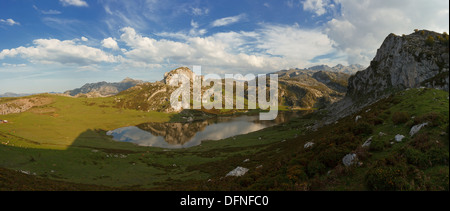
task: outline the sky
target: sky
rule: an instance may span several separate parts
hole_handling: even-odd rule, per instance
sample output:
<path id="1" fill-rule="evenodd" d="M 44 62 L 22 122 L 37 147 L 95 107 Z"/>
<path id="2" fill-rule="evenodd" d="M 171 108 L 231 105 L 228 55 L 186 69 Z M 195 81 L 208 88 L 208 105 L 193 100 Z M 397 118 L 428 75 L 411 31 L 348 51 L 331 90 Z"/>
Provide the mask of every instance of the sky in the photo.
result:
<path id="1" fill-rule="evenodd" d="M 163 78 L 164 73 L 181 66 L 202 66 L 202 73 L 231 74 L 262 74 L 290 68 L 305 68 L 322 64 L 331 66 L 357 64 L 367 66 L 388 34 L 411 34 L 416 29 L 425 29 L 440 32 L 449 32 L 449 2 L 444 0 L 236 0 L 22 0 L 0 0 L 0 93 L 10 92 L 19 93 L 60 92 L 80 87 L 85 84 L 102 81 L 117 82 L 127 77 L 148 81 L 157 81 Z"/>

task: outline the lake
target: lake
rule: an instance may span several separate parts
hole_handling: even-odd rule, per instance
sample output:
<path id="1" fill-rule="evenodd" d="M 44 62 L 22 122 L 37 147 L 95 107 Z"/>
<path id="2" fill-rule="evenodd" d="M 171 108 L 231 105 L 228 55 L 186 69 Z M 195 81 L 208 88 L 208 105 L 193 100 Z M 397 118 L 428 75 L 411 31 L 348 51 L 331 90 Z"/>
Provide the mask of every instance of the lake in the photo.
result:
<path id="1" fill-rule="evenodd" d="M 114 140 L 122 142 L 129 142 L 140 146 L 166 148 L 170 149 L 183 148 L 187 148 L 200 145 L 202 141 L 211 140 L 219 140 L 224 139 L 238 135 L 251 133 L 269 127 L 286 122 L 292 118 L 298 117 L 300 113 L 288 112 L 280 112 L 275 120 L 269 121 L 259 121 L 259 115 L 250 116 L 246 115 L 223 117 L 218 117 L 201 121 L 197 121 L 188 123 L 145 123 L 140 125 L 120 128 L 107 132 L 107 135 L 112 136 Z"/>

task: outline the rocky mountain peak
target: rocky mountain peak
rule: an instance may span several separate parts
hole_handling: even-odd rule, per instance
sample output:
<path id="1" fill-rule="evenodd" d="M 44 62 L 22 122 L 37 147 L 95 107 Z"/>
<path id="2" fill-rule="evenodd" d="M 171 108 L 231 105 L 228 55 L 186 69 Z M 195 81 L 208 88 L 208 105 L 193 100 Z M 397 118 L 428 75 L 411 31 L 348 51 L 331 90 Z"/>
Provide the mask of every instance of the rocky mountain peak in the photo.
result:
<path id="1" fill-rule="evenodd" d="M 391 33 L 384 41 L 370 65 L 366 70 L 359 72 L 349 79 L 348 95 L 356 99 L 362 96 L 370 96 L 373 98 L 377 98 L 392 91 L 410 88 L 416 88 L 422 86 L 441 89 L 449 91 L 449 80 L 448 76 L 449 68 L 449 54 L 448 35 L 430 31 L 422 30 L 409 35 L 399 36 Z"/>
<path id="2" fill-rule="evenodd" d="M 175 76 L 173 75 L 179 74 L 183 74 L 187 76 L 192 80 L 195 76 L 195 75 L 192 70 L 187 67 L 182 67 L 175 69 L 165 73 L 164 76 L 163 82 L 166 84 L 168 84 L 170 80 Z"/>
<path id="3" fill-rule="evenodd" d="M 395 92 L 409 88 L 416 88 L 421 87 L 434 88 L 449 91 L 449 36 L 445 33 L 442 34 L 425 30 L 416 30 L 413 34 L 400 36 L 393 34 L 388 35 L 378 50 L 376 55 L 367 69 L 358 72 L 349 78 L 347 92 L 345 98 L 332 106 L 328 109 L 335 115 L 334 119 L 330 117 L 329 123 L 340 118 L 356 112 L 363 107 L 371 104 Z"/>

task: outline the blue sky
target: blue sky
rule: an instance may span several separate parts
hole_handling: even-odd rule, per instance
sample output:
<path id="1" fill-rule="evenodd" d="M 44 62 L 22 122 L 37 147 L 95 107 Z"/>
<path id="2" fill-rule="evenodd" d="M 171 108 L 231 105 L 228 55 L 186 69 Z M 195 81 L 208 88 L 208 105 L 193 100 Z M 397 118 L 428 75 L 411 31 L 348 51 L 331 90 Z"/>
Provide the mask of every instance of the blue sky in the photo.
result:
<path id="1" fill-rule="evenodd" d="M 32 93 L 56 91 L 61 92 L 81 86 L 86 83 L 102 81 L 116 82 L 128 77 L 149 81 L 161 80 L 165 72 L 180 66 L 201 65 L 204 73 L 266 73 L 294 67 L 302 68 L 320 64 L 361 64 L 367 66 L 388 33 L 409 34 L 415 29 L 427 29 L 440 32 L 449 31 L 449 1 L 405 0 L 390 1 L 376 0 L 198 0 L 194 1 L 164 0 L 1 0 L 0 7 L 0 92 Z"/>

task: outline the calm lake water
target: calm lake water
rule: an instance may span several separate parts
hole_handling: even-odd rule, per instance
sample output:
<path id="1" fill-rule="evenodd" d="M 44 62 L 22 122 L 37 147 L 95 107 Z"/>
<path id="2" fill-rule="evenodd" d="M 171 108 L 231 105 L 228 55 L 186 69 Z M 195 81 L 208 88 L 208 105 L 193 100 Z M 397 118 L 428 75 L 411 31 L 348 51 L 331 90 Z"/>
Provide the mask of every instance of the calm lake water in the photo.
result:
<path id="1" fill-rule="evenodd" d="M 177 148 L 187 148 L 200 145 L 202 141 L 209 140 L 219 140 L 224 139 L 238 135 L 250 133 L 256 131 L 279 124 L 286 122 L 290 119 L 299 116 L 299 113 L 285 112 L 280 112 L 275 120 L 271 121 L 259 121 L 259 115 L 253 116 L 246 116 L 220 117 L 201 121 L 197 121 L 189 123 L 147 123 L 136 126 L 126 127 L 107 132 L 107 135 L 113 136 L 114 140 L 122 142 L 130 142 L 142 146 L 166 148 L 172 149 Z"/>

